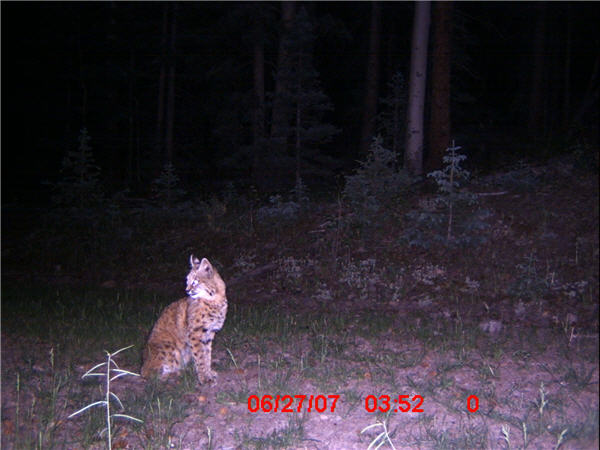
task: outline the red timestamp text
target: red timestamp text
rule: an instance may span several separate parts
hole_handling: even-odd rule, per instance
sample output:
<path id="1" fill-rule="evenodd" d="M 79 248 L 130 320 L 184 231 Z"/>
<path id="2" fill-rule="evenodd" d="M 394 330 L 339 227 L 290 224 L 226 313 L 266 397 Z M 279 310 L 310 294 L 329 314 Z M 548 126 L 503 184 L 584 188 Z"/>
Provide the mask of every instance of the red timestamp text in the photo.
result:
<path id="1" fill-rule="evenodd" d="M 301 412 L 303 409 L 308 412 L 316 411 L 317 412 L 324 412 L 328 410 L 333 413 L 340 395 L 330 394 L 328 395 L 277 395 L 273 396 L 269 395 L 264 395 L 260 398 L 256 395 L 250 395 L 248 398 L 248 410 L 253 413 L 258 411 L 267 412 Z"/>
<path id="2" fill-rule="evenodd" d="M 374 395 L 368 395 L 365 399 L 365 408 L 367 412 L 372 412 L 379 411 L 384 413 L 389 411 L 396 412 L 412 412 L 419 413 L 424 411 L 421 407 L 424 401 L 423 397 L 420 395 L 414 395 L 409 402 L 410 395 L 399 395 L 396 397 L 391 397 L 388 395 L 381 395 L 377 397 Z"/>

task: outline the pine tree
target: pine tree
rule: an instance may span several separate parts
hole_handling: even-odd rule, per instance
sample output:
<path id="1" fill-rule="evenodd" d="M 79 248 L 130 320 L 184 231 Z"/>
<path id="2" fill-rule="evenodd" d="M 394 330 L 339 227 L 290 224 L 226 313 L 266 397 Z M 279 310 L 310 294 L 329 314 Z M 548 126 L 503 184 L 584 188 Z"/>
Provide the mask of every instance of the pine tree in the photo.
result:
<path id="1" fill-rule="evenodd" d="M 100 184 L 100 169 L 95 163 L 92 150 L 89 144 L 90 137 L 86 128 L 83 128 L 80 132 L 79 139 L 79 145 L 77 149 L 68 151 L 62 162 L 61 174 L 65 177 L 55 185 L 56 193 L 53 199 L 58 205 L 73 207 L 80 209 L 96 205 L 104 198 Z"/>
<path id="2" fill-rule="evenodd" d="M 380 99 L 381 107 L 381 111 L 378 115 L 377 119 L 378 125 L 378 131 L 380 135 L 385 137 L 384 145 L 388 146 L 393 153 L 399 154 L 403 143 L 405 132 L 407 101 L 407 87 L 405 79 L 401 71 L 397 71 L 392 78 L 387 84 L 387 95 Z"/>
<path id="3" fill-rule="evenodd" d="M 154 196 L 163 207 L 167 208 L 171 207 L 178 198 L 185 194 L 185 190 L 179 188 L 180 180 L 172 163 L 168 162 L 163 167 L 161 174 L 152 182 L 153 186 L 152 189 Z"/>
<path id="4" fill-rule="evenodd" d="M 319 158 L 319 145 L 327 142 L 338 130 L 334 126 L 323 122 L 323 114 L 333 109 L 331 102 L 321 88 L 318 74 L 313 64 L 313 50 L 315 35 L 310 18 L 305 8 L 301 8 L 296 15 L 294 25 L 290 31 L 284 38 L 283 44 L 286 48 L 285 56 L 281 62 L 276 75 L 282 87 L 277 100 L 285 105 L 285 126 L 281 127 L 280 136 L 274 136 L 272 146 L 283 154 L 282 162 L 287 166 L 295 165 L 295 184 L 300 186 L 303 173 L 309 172 L 311 168 L 308 164 L 307 159 Z M 294 161 L 288 155 L 288 143 L 293 145 Z"/>

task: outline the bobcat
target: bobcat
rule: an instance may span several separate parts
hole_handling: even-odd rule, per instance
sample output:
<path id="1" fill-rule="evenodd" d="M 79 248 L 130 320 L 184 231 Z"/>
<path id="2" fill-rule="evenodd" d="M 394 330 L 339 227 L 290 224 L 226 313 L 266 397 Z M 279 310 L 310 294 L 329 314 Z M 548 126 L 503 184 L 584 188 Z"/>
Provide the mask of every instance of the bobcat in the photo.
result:
<path id="1" fill-rule="evenodd" d="M 227 309 L 226 286 L 218 273 L 205 257 L 200 261 L 191 254 L 190 259 L 191 270 L 187 276 L 187 296 L 169 305 L 162 313 L 153 328 L 143 354 L 142 377 L 147 378 L 156 373 L 163 380 L 170 374 L 176 374 L 193 360 L 198 381 L 202 383 L 214 381 L 217 375 L 211 368 L 211 357 L 212 343 L 215 333 L 221 329 L 225 320 Z"/>

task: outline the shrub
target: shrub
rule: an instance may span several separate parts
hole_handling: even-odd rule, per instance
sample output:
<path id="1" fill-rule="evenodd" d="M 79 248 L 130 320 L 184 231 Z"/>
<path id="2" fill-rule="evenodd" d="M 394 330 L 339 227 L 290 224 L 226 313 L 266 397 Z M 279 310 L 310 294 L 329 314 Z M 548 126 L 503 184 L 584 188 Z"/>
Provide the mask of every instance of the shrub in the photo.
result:
<path id="1" fill-rule="evenodd" d="M 412 180 L 406 171 L 398 167 L 397 160 L 397 154 L 383 147 L 381 136 L 373 137 L 366 160 L 359 162 L 360 166 L 353 175 L 346 176 L 346 183 L 343 195 L 355 212 L 355 219 L 360 223 L 366 224 L 371 223 L 371 218 L 381 210 L 383 206 L 394 200 L 406 191 Z"/>
<path id="2" fill-rule="evenodd" d="M 75 208 L 81 210 L 98 205 L 103 199 L 103 194 L 100 183 L 100 169 L 95 163 L 92 150 L 89 144 L 90 138 L 85 127 L 80 132 L 79 139 L 79 145 L 77 149 L 68 151 L 62 162 L 61 172 L 63 175 L 63 179 L 53 185 L 55 192 L 53 200 L 57 206 L 64 207 Z"/>
<path id="3" fill-rule="evenodd" d="M 277 195 L 270 196 L 268 205 L 260 207 L 257 212 L 257 220 L 261 223 L 282 222 L 295 221 L 301 208 L 297 202 L 293 201 L 284 201 L 281 195 L 277 194 Z"/>
<path id="4" fill-rule="evenodd" d="M 155 197 L 163 207 L 171 207 L 175 201 L 185 194 L 185 191 L 179 188 L 180 180 L 175 171 L 173 164 L 169 162 L 165 164 L 161 173 L 153 182 L 153 193 Z"/>
<path id="5" fill-rule="evenodd" d="M 434 241 L 449 246 L 456 245 L 461 246 L 478 244 L 487 240 L 480 232 L 490 226 L 485 221 L 491 214 L 490 210 L 479 208 L 478 197 L 463 188 L 459 190 L 469 178 L 470 173 L 461 167 L 461 162 L 465 160 L 466 156 L 456 152 L 462 148 L 453 144 L 447 150 L 443 160 L 445 164 L 443 169 L 429 173 L 427 177 L 432 177 L 438 186 L 438 194 L 428 201 L 420 201 L 420 209 L 409 212 L 406 216 L 409 220 L 410 225 L 403 234 L 403 238 L 411 245 L 428 248 Z"/>

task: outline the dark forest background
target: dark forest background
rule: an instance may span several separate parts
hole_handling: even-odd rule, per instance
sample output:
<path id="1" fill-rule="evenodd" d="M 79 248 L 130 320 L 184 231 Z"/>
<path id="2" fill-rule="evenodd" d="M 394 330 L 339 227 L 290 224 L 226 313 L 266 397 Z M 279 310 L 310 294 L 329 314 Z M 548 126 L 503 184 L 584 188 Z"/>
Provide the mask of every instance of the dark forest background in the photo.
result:
<path id="1" fill-rule="evenodd" d="M 232 186 L 241 190 L 254 186 L 261 192 L 290 191 L 299 176 L 312 192 L 334 192 L 340 189 L 340 176 L 351 172 L 364 156 L 372 136 L 382 133 L 385 147 L 394 150 L 402 162 L 406 102 L 415 3 L 375 2 L 264 3 L 175 2 L 25 3 L 2 2 L 2 203 L 46 203 L 51 197 L 50 185 L 64 178 L 64 157 L 80 147 L 81 130 L 85 128 L 103 189 L 108 196 L 126 189 L 131 195 L 146 196 L 169 163 L 190 196 L 200 196 Z M 589 158 L 597 162 L 598 135 L 599 7 L 597 3 L 463 3 L 432 4 L 425 125 L 424 165 L 427 171 L 439 168 L 443 149 L 438 148 L 431 103 L 439 87 L 432 72 L 440 54 L 448 56 L 449 102 L 445 107 L 446 146 L 454 139 L 467 152 L 470 167 L 485 171 L 525 158 L 544 159 L 582 144 L 595 149 Z M 295 151 L 296 112 L 303 112 L 302 154 Z M 391 104 L 396 107 L 396 136 L 390 134 Z"/>

